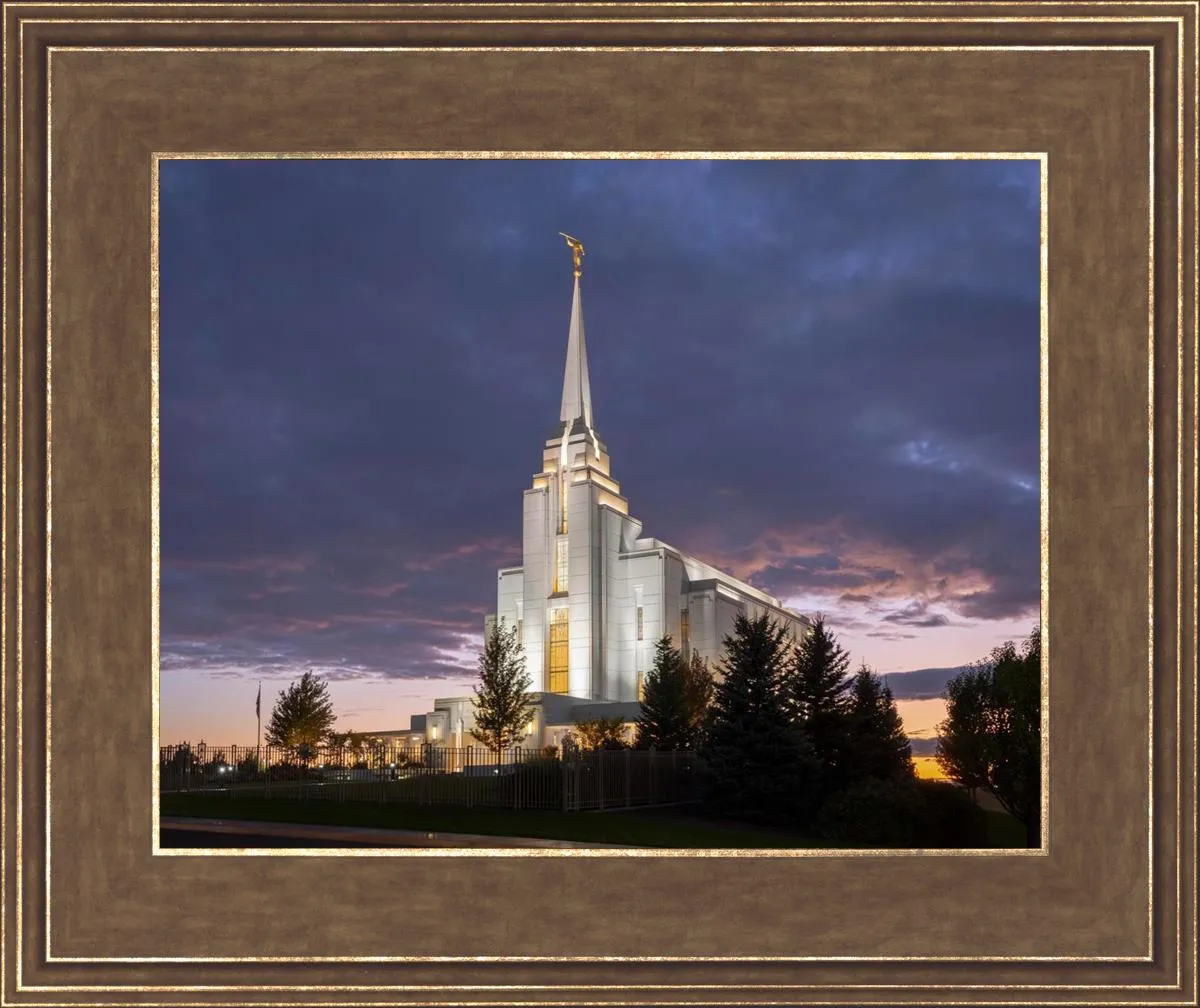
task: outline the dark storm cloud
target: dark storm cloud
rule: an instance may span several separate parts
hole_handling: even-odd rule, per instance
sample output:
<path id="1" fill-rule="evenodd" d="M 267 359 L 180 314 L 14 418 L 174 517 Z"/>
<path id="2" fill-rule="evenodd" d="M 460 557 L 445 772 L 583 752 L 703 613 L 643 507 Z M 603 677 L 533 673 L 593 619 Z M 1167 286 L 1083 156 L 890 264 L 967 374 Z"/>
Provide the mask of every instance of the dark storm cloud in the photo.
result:
<path id="1" fill-rule="evenodd" d="M 962 672 L 964 667 L 928 668 L 899 673 L 889 673 L 883 678 L 897 700 L 927 700 L 944 696 L 946 685 L 950 679 Z"/>
<path id="2" fill-rule="evenodd" d="M 884 622 L 919 628 L 928 628 L 949 625 L 949 619 L 945 614 L 930 611 L 926 602 L 914 600 L 900 610 L 895 611 L 881 617 Z"/>
<path id="3" fill-rule="evenodd" d="M 520 562 L 521 499 L 557 413 L 570 297 L 569 257 L 556 232 L 578 233 L 586 242 L 584 301 L 596 422 L 624 491 L 647 531 L 782 595 L 858 602 L 860 624 L 876 633 L 1027 615 L 1036 608 L 1038 579 L 1038 174 L 1033 162 L 171 161 L 162 165 L 162 445 L 164 669 L 291 669 L 313 664 L 338 675 L 441 676 L 461 673 L 495 596 L 496 568 Z"/>

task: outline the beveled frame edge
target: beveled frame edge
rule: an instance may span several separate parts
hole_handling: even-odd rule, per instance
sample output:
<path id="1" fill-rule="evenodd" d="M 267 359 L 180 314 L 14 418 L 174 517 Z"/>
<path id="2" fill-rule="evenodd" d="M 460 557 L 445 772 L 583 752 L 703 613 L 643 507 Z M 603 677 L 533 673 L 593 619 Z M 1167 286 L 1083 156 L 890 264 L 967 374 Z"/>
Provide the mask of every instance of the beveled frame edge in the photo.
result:
<path id="1" fill-rule="evenodd" d="M 1192 441 L 1191 471 L 1190 475 L 1193 501 L 1191 514 L 1192 546 L 1191 546 L 1193 557 L 1195 557 L 1195 474 L 1195 402 L 1194 393 L 1195 371 L 1194 325 L 1189 332 L 1193 337 L 1193 343 L 1192 360 L 1193 368 L 1190 378 L 1193 390 L 1193 394 L 1191 403 L 1186 402 L 1187 375 L 1185 370 L 1186 360 L 1186 349 L 1184 339 L 1179 339 L 1178 354 L 1180 368 L 1179 375 L 1180 379 L 1179 392 L 1177 403 L 1177 418 L 1180 423 L 1180 438 L 1179 447 L 1180 451 L 1176 464 L 1179 481 L 1177 485 L 1179 490 L 1178 507 L 1181 520 L 1176 534 L 1177 544 L 1181 549 L 1185 547 L 1186 533 L 1184 525 L 1184 520 L 1187 516 L 1185 509 L 1186 486 L 1189 476 L 1183 455 L 1186 445 L 1186 434 L 1190 433 Z M 5 507 L 4 533 L 7 538 L 9 527 L 9 521 L 15 517 L 15 523 L 19 532 L 21 531 L 22 509 L 20 505 L 24 504 L 24 490 L 22 480 L 24 471 L 21 465 L 20 445 L 17 446 L 17 453 L 18 465 L 14 467 L 16 472 L 16 495 L 18 506 L 10 511 L 9 506 L 9 492 L 11 488 L 9 482 L 9 444 L 6 440 L 6 449 L 4 461 L 5 495 L 4 501 Z M 4 306 L 5 316 L 5 335 L 6 343 L 5 366 L 6 370 L 4 392 L 5 397 L 4 406 L 4 414 L 7 421 L 9 415 L 9 385 L 7 368 L 8 364 L 9 337 L 10 305 L 7 295 L 8 283 L 7 265 L 9 260 L 7 240 L 10 236 L 6 235 L 6 251 L 5 300 Z M 7 664 L 9 643 L 8 632 L 8 598 L 9 578 L 14 572 L 7 567 L 10 555 L 6 537 L 4 559 L 6 566 L 4 573 L 5 603 L 4 617 L 5 639 L 5 659 Z M 1189 601 L 1185 588 L 1185 576 L 1181 576 L 1176 583 L 1176 593 L 1180 616 L 1184 613 L 1185 603 Z M 1183 670 L 1182 661 L 1186 659 L 1187 651 L 1187 642 L 1182 632 L 1177 636 L 1176 657 L 1182 662 L 1178 667 Z M 1186 197 L 1182 188 L 1179 193 L 1178 233 L 1181 237 L 1183 233 L 1183 208 L 1186 204 Z M 1186 315 L 1186 311 L 1183 297 L 1180 297 L 1178 308 L 1178 318 L 1180 325 L 1179 331 L 1182 337 L 1183 331 L 1182 324 Z M 1182 693 L 1176 697 L 1176 711 L 1177 723 L 1182 725 L 1181 717 L 1184 700 Z M 1189 404 L 1192 409 L 1192 424 L 1190 432 L 1185 431 L 1182 425 L 1186 418 L 1186 411 Z M 6 160 L 5 183 L 5 206 L 8 207 L 9 191 L 8 185 L 9 177 L 8 166 Z M 17 339 L 21 339 L 21 315 L 22 301 L 18 298 L 18 326 Z M 1178 278 L 1182 282 L 1184 269 L 1184 256 L 1180 255 L 1178 269 Z M 21 638 L 19 634 L 13 643 L 19 661 L 21 654 Z M 1191 309 L 1194 320 L 1195 304 L 1195 280 L 1190 288 L 1193 297 Z M 1193 581 L 1190 601 L 1193 613 L 1195 611 L 1195 585 Z M 6 30 L 5 37 L 6 48 L 5 57 L 5 70 L 7 75 L 9 68 L 7 46 L 8 36 Z M 1192 183 L 1192 196 L 1193 202 L 1195 197 L 1195 179 L 1194 171 L 1192 176 L 1186 180 Z M 1181 102 L 1179 109 L 1180 126 L 1182 131 L 1184 115 L 1184 109 Z M 17 550 L 21 548 L 22 539 L 19 534 L 13 537 Z M 7 951 L 0 963 L 0 971 L 6 967 L 8 959 Z M 1182 775 L 1176 782 L 1176 788 L 1177 794 L 1183 785 Z M 1193 631 L 1191 643 L 1194 665 L 1195 640 Z M 8 985 L 6 980 L 2 985 L 3 995 L 7 995 Z M 19 380 L 21 360 L 19 355 L 17 359 L 18 380 Z M 21 752 L 21 747 L 17 746 L 17 758 L 19 763 L 22 757 Z M 8 904 L 6 900 L 4 925 L 7 925 Z M 11 127 L 11 121 L 6 118 L 6 136 Z M 5 862 L 7 868 L 7 858 L 8 850 L 6 841 L 4 848 Z M 12 596 L 17 598 L 18 604 L 18 621 L 20 617 L 20 596 Z M 7 753 L 8 739 L 13 737 L 11 733 L 7 733 L 5 743 Z M 8 710 L 6 706 L 4 710 L 5 724 L 7 725 Z M 1177 875 L 1177 889 L 1182 883 L 1182 877 Z M 1183 831 L 1183 822 L 1181 818 L 1178 824 L 1178 830 Z M 1194 133 L 1194 95 L 1190 95 L 1193 100 L 1193 135 Z M 19 256 L 18 261 L 18 274 L 23 261 Z M 636 1002 L 624 1002 L 627 1003 L 652 1003 L 640 999 Z M 7 828 L 7 820 L 3 820 L 0 828 Z M 6 897 L 7 895 L 7 875 L 4 875 Z M 13 427 L 11 423 L 8 428 L 10 432 L 10 440 Z M 6 779 L 7 783 L 8 762 L 5 766 Z M 24 561 L 19 557 L 15 564 L 20 564 Z M 894 1003 L 892 1002 L 858 1002 L 862 1003 Z M 15 572 L 19 577 L 20 571 L 14 565 Z M 6 927 L 4 938 L 7 938 L 8 931 Z M 704 990 L 714 989 L 705 985 Z M 71 989 L 86 989 L 81 987 L 72 987 Z M 1192 882 L 1194 891 L 1195 880 L 1193 876 Z M 43 1002 L 47 1003 L 67 1003 L 65 1002 Z M 794 1003 L 792 1002 L 770 1002 L 774 1003 Z M 1185 625 L 1181 621 L 1180 630 Z M 97 988 L 104 991 L 110 988 Z M 11 153 L 12 148 L 10 144 L 8 148 Z M 280 1003 L 278 1002 L 261 1002 L 265 1003 Z M 1144 1002 L 1148 1003 L 1163 1003 L 1161 1002 Z M 16 884 L 20 885 L 19 877 Z M 21 110 L 22 116 L 24 111 L 22 106 Z M 1194 751 L 1190 754 L 1194 758 Z M 1182 32 L 1182 20 L 1180 24 Z M 1181 932 L 1180 938 L 1184 937 Z M 6 103 L 6 113 L 8 108 Z M 519 989 L 528 989 L 523 987 Z"/>

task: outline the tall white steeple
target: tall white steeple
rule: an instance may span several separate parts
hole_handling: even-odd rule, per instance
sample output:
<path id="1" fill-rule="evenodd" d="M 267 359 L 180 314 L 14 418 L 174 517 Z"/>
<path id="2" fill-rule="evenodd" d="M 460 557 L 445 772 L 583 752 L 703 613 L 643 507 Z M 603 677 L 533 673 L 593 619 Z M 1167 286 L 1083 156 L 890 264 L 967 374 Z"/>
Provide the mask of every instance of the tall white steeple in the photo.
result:
<path id="1" fill-rule="evenodd" d="M 585 334 L 581 302 L 581 258 L 584 254 L 582 243 L 571 236 L 562 234 L 572 249 L 574 260 L 574 285 L 560 415 L 560 421 L 565 424 L 565 431 L 569 433 L 577 420 L 581 419 L 589 430 L 593 425 L 590 385 L 587 362 Z"/>
<path id="2" fill-rule="evenodd" d="M 584 327 L 581 303 L 581 289 L 580 273 L 576 270 L 570 320 L 567 355 L 561 404 L 560 419 L 566 424 L 568 432 L 576 420 L 581 419 L 588 428 L 592 427 L 593 419 Z"/>
<path id="3" fill-rule="evenodd" d="M 543 445 L 542 465 L 524 499 L 523 561 L 520 588 L 521 633 L 527 664 L 537 690 L 593 699 L 617 699 L 633 689 L 613 686 L 605 678 L 608 642 L 606 627 L 620 544 L 627 540 L 628 506 L 610 472 L 607 450 L 594 431 L 580 286 L 582 242 L 564 234 L 574 258 L 574 284 L 559 423 Z M 516 586 L 511 602 L 498 607 L 517 609 Z"/>

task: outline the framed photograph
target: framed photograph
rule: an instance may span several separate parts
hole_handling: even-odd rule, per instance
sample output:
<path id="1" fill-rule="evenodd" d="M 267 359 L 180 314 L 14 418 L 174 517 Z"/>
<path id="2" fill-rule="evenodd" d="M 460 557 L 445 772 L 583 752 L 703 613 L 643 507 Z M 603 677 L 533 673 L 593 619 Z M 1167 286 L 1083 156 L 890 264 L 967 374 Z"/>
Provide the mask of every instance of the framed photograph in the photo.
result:
<path id="1" fill-rule="evenodd" d="M 793 855 L 831 849 L 1027 850 L 1042 848 L 1043 670 L 1040 657 L 1039 408 L 1045 161 L 1036 157 L 572 156 L 490 157 L 159 159 L 156 236 L 160 555 L 157 769 L 163 845 L 173 851 L 261 836 L 256 821 L 317 847 L 356 828 L 412 847 L 621 848 L 626 857 L 717 849 Z M 590 240 L 552 230 L 559 218 Z"/>
<path id="2" fill-rule="evenodd" d="M 992 4 L 7 4 L 4 9 L 3 1004 L 1196 1004 L 1197 3 Z"/>

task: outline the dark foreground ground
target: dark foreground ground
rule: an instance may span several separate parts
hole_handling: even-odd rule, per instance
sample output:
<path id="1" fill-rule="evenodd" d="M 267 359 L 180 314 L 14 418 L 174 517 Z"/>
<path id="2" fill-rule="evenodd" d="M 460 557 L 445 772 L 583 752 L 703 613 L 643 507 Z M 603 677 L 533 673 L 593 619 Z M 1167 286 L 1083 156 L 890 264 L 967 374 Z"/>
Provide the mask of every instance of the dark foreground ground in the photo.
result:
<path id="1" fill-rule="evenodd" d="M 227 847 L 240 848 L 310 848 L 314 846 L 313 842 L 305 839 L 251 834 L 231 834 L 190 830 L 174 830 L 166 828 L 160 830 L 160 848 L 194 848 L 198 847 L 213 848 Z M 371 844 L 323 839 L 319 842 L 320 847 L 362 849 L 377 846 Z"/>
<path id="2" fill-rule="evenodd" d="M 686 848 L 825 848 L 829 844 L 795 832 L 703 819 L 693 806 L 682 806 L 597 812 L 571 812 L 367 802 L 294 801 L 284 799 L 191 793 L 163 794 L 160 807 L 163 817 L 194 817 L 296 823 L 550 839 L 643 847 Z M 314 846 L 311 841 L 279 842 L 283 839 L 264 835 L 261 844 L 250 844 L 243 835 L 234 838 L 188 830 L 189 836 L 161 840 L 161 845 L 185 847 Z M 1004 812 L 988 811 L 989 848 L 1024 847 L 1024 833 L 1019 824 Z M 321 840 L 319 846 L 373 846 Z"/>

